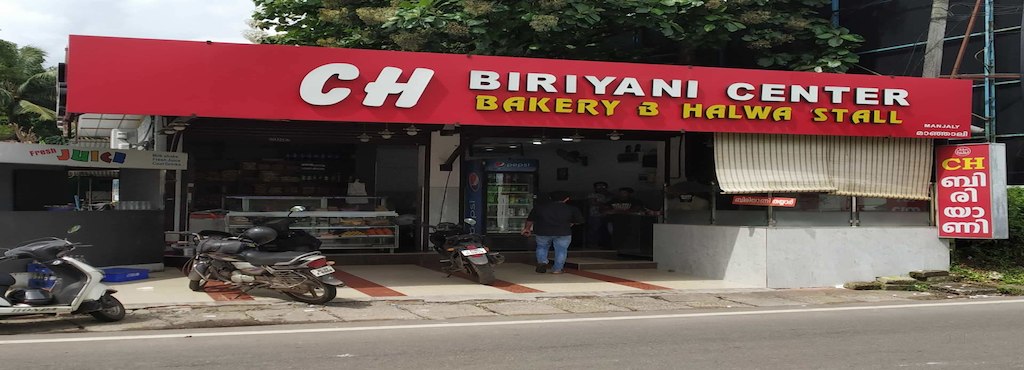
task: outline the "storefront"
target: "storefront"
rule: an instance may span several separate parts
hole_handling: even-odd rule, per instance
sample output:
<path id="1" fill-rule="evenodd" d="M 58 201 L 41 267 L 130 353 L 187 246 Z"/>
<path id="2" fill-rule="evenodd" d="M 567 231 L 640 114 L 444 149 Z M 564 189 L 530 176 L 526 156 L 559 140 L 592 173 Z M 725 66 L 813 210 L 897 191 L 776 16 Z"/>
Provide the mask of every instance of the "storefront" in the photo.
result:
<path id="1" fill-rule="evenodd" d="M 595 181 L 633 189 L 646 208 L 614 222 L 649 229 L 650 253 L 660 267 L 699 276 L 774 287 L 819 286 L 924 268 L 948 268 L 947 240 L 939 238 L 932 214 L 933 139 L 970 138 L 970 84 L 966 81 L 495 57 L 262 45 L 249 45 L 71 36 L 68 64 L 68 111 L 187 117 L 188 127 L 175 136 L 192 156 L 189 174 L 181 178 L 182 218 L 195 211 L 226 209 L 238 212 L 281 212 L 281 204 L 254 210 L 264 197 L 308 197 L 325 219 L 309 226 L 326 238 L 362 237 L 384 246 L 388 237 L 356 229 L 395 228 L 401 213 L 433 223 L 476 216 L 482 230 L 507 248 L 528 248 L 529 242 L 516 236 L 524 211 L 538 194 L 560 189 L 586 197 Z M 225 218 L 225 228 L 247 225 L 260 215 L 241 213 Z M 411 202 L 381 201 L 387 187 L 398 187 Z M 421 229 L 410 240 L 410 250 L 425 250 Z M 626 243 L 642 243 L 639 232 Z M 371 212 L 364 217 L 342 212 Z"/>
<path id="2" fill-rule="evenodd" d="M 185 170 L 187 156 L 179 153 L 12 143 L 0 143 L 0 175 L 5 181 L 0 182 L 0 231 L 11 248 L 14 243 L 46 237 L 64 237 L 71 226 L 80 225 L 82 230 L 72 236 L 74 241 L 88 245 L 73 252 L 96 266 L 132 266 L 162 269 L 165 228 L 162 194 L 162 180 L 165 170 Z M 6 264 L 3 271 L 21 271 L 20 267 Z"/>

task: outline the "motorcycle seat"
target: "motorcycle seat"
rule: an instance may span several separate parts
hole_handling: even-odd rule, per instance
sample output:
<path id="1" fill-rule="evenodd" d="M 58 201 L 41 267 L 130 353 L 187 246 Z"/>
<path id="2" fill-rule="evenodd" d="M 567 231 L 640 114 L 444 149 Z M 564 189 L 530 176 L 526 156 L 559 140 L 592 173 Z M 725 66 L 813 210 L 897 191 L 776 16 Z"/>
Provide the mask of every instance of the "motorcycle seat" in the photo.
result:
<path id="1" fill-rule="evenodd" d="M 297 257 L 307 254 L 302 252 L 263 252 L 255 250 L 247 250 L 239 255 L 248 262 L 254 265 L 273 265 L 281 263 L 286 263 L 291 261 Z"/>
<path id="2" fill-rule="evenodd" d="M 199 252 L 203 253 L 206 252 L 216 252 L 230 254 L 236 254 L 242 251 L 246 246 L 246 242 L 236 239 L 207 239 L 200 242 L 198 246 Z"/>
<path id="3" fill-rule="evenodd" d="M 16 283 L 16 279 L 10 274 L 4 273 L 0 273 L 0 298 L 4 297 L 6 293 L 7 289 L 8 289 Z"/>

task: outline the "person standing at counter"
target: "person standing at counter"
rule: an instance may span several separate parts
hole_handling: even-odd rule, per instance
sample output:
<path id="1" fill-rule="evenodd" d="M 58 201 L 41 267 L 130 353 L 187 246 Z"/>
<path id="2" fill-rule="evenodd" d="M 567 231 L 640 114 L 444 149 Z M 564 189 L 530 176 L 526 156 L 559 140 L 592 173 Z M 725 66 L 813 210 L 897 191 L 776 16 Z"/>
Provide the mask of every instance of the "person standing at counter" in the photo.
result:
<path id="1" fill-rule="evenodd" d="M 649 211 L 644 205 L 642 201 L 634 197 L 635 191 L 631 188 L 627 187 L 619 188 L 619 196 L 609 202 L 608 221 L 611 227 L 611 243 L 613 249 L 628 249 L 633 246 L 627 244 L 635 243 L 639 239 L 639 235 L 641 220 L 640 216 L 645 214 Z"/>
<path id="2" fill-rule="evenodd" d="M 612 199 L 612 195 L 608 190 L 608 183 L 602 181 L 593 183 L 593 192 L 588 195 L 588 210 L 587 227 L 588 233 L 586 243 L 591 247 L 597 247 L 605 244 L 608 236 L 607 225 L 604 219 L 604 212 L 608 205 L 608 202 Z"/>
<path id="3" fill-rule="evenodd" d="M 579 209 L 568 204 L 570 197 L 568 193 L 560 191 L 549 193 L 550 201 L 536 206 L 532 209 L 527 217 L 526 222 L 521 234 L 526 237 L 535 236 L 536 244 L 536 259 L 537 263 L 535 271 L 539 273 L 547 273 L 548 255 L 548 250 L 553 247 L 555 251 L 555 259 L 552 269 L 552 274 L 561 274 L 567 257 L 567 252 L 572 240 L 572 225 L 584 223 L 584 218 Z"/>
<path id="4" fill-rule="evenodd" d="M 627 187 L 619 188 L 619 196 L 608 203 L 610 208 L 609 212 L 613 214 L 638 214 L 645 213 L 647 210 L 642 201 L 634 197 L 635 192 L 634 189 Z"/>

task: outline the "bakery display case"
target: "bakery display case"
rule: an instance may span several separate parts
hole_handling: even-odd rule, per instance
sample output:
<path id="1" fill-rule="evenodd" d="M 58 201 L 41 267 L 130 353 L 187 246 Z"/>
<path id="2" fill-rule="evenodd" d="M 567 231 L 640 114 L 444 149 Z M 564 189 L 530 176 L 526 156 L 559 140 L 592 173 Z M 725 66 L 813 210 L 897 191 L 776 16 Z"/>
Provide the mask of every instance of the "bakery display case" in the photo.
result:
<path id="1" fill-rule="evenodd" d="M 386 197 L 286 197 L 240 196 L 224 198 L 228 209 L 227 220 L 227 232 L 237 234 L 248 228 L 275 219 L 287 217 L 294 219 L 291 228 L 306 231 L 322 241 L 321 250 L 363 249 L 387 249 L 393 252 L 398 248 L 398 227 L 394 221 L 398 214 L 386 208 Z M 288 209 L 297 205 L 305 206 L 307 211 L 289 214 Z"/>

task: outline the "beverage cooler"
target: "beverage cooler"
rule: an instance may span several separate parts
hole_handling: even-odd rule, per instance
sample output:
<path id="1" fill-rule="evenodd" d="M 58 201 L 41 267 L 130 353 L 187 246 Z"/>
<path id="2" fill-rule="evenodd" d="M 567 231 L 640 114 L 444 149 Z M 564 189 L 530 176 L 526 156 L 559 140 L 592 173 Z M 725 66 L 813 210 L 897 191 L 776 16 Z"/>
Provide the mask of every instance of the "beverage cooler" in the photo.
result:
<path id="1" fill-rule="evenodd" d="M 466 201 L 465 206 L 465 217 L 476 219 L 475 231 L 483 234 L 489 247 L 496 250 L 528 250 L 533 248 L 532 244 L 520 233 L 533 206 L 536 199 L 538 161 L 530 159 L 509 159 L 507 160 L 475 160 L 464 163 Z"/>

